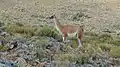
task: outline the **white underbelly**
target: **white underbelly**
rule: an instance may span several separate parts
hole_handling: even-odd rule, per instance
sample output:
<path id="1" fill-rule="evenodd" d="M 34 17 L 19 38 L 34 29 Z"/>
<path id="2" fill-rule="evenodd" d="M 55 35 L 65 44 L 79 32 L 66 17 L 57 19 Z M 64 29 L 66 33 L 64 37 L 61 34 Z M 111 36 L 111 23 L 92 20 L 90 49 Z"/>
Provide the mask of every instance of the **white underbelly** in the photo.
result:
<path id="1" fill-rule="evenodd" d="M 67 34 L 69 38 L 70 37 L 75 37 L 77 34 L 77 32 L 73 32 L 75 33 L 69 33 Z"/>

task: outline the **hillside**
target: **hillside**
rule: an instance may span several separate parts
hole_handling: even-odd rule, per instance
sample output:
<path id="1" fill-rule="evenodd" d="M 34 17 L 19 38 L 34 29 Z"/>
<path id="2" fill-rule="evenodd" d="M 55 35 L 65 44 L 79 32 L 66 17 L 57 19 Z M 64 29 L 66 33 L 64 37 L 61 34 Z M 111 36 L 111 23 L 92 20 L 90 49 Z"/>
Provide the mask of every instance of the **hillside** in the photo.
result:
<path id="1" fill-rule="evenodd" d="M 35 67 L 43 64 L 46 67 L 50 67 L 49 65 L 53 65 L 52 67 L 74 67 L 78 65 L 78 66 L 89 67 L 100 67 L 101 64 L 102 66 L 103 67 L 110 67 L 120 66 L 120 51 L 119 53 L 120 47 L 120 1 L 118 0 L 0 0 L 0 65 L 4 65 L 2 63 L 3 60 L 9 61 L 13 61 L 10 63 L 14 63 L 17 65 L 24 65 L 22 66 L 20 67 L 27 67 L 26 64 L 30 65 L 28 67 Z M 63 43 L 61 35 L 56 30 L 53 26 L 55 24 L 51 23 L 50 24 L 51 20 L 45 19 L 51 15 L 55 14 L 61 23 L 62 24 L 84 24 L 85 26 L 84 31 L 85 29 L 84 35 L 82 40 L 83 44 L 83 47 L 76 50 L 77 46 L 76 39 L 70 39 L 71 41 L 67 43 Z M 14 48 L 12 49 L 14 45 L 19 45 Z M 92 58 L 96 58 L 97 59 L 92 60 L 90 59 Z M 19 61 L 19 64 L 14 62 Z"/>

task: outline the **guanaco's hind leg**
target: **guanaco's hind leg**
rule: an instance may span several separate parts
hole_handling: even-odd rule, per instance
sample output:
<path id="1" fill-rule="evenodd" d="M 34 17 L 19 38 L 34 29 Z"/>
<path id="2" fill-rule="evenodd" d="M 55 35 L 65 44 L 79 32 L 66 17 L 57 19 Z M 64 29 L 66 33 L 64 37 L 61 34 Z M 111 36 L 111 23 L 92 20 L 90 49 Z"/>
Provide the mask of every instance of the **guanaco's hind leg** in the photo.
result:
<path id="1" fill-rule="evenodd" d="M 77 47 L 81 47 L 82 46 L 81 39 L 82 38 L 82 34 L 79 32 L 77 35 L 78 42 L 79 46 Z"/>
<path id="2" fill-rule="evenodd" d="M 77 47 L 81 47 L 82 46 L 81 41 L 78 37 L 78 42 L 79 46 Z"/>
<path id="3" fill-rule="evenodd" d="M 65 37 L 63 35 L 63 43 L 65 41 Z"/>

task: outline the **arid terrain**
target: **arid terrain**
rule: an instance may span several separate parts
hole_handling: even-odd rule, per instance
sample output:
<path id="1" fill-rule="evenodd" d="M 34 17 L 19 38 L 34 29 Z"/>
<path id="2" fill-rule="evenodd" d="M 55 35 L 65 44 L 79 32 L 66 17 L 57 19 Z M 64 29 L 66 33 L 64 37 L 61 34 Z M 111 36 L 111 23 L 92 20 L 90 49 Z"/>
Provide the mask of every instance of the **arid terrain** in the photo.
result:
<path id="1" fill-rule="evenodd" d="M 49 67 L 119 67 L 120 65 L 120 0 L 0 0 L 0 67 L 8 66 L 9 67 L 44 67 L 42 66 Z M 77 46 L 76 39 L 70 39 L 70 42 L 66 43 L 62 43 L 62 38 L 60 34 L 54 27 L 54 23 L 51 23 L 51 20 L 45 19 L 48 17 L 53 15 L 57 15 L 56 16 L 61 24 L 83 24 L 85 25 L 84 30 L 84 35 L 82 40 L 83 44 L 83 47 L 76 50 Z"/>

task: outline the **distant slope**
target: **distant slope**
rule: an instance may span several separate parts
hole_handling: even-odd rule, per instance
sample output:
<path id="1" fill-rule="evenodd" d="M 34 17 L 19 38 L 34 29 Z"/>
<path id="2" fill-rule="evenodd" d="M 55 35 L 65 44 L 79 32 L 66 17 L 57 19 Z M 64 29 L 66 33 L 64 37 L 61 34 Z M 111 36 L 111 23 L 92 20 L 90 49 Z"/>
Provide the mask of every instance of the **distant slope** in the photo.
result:
<path id="1" fill-rule="evenodd" d="M 86 0 L 0 0 L 0 20 L 4 22 L 23 22 L 27 23 L 28 22 L 33 23 L 37 23 L 42 24 L 40 23 L 45 23 L 44 21 L 45 19 L 43 18 L 52 14 L 57 14 L 58 18 L 63 22 L 67 22 L 70 23 L 75 21 L 72 21 L 67 19 L 71 19 L 71 15 L 73 15 L 82 11 L 84 13 L 93 18 L 88 19 L 84 19 L 84 21 L 83 21 L 87 28 L 85 29 L 88 30 L 92 29 L 94 31 L 100 31 L 109 29 L 112 30 L 116 31 L 120 30 L 120 29 L 116 27 L 119 27 L 120 25 L 120 7 L 120 1 L 118 0 Z M 74 23 L 82 23 L 79 21 L 77 22 Z"/>

